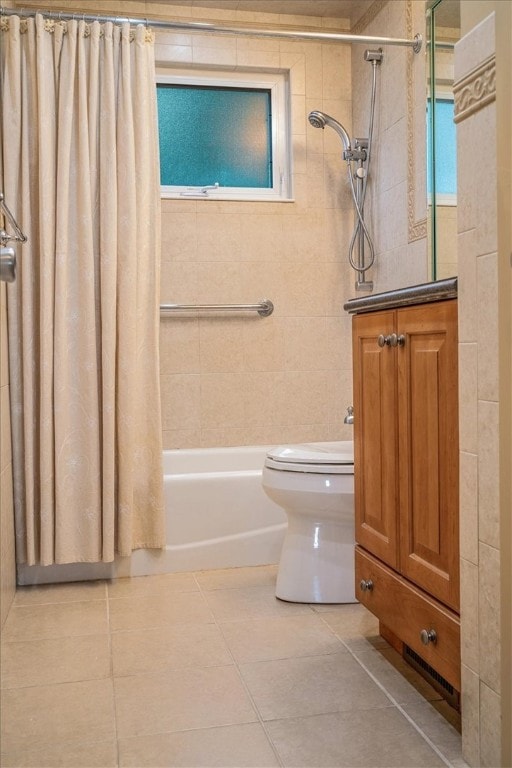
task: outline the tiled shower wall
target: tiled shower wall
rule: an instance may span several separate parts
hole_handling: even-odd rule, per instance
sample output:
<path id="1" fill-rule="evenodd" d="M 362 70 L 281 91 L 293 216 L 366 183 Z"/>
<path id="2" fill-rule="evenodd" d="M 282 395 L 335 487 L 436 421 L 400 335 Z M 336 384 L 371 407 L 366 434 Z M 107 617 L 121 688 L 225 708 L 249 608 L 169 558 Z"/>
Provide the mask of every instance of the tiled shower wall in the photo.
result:
<path id="1" fill-rule="evenodd" d="M 382 62 L 377 71 L 377 88 L 373 145 L 367 208 L 376 249 L 376 260 L 371 276 L 374 281 L 374 293 L 422 283 L 430 279 L 427 261 L 426 210 L 425 90 L 426 84 L 425 49 L 415 55 L 411 48 L 386 46 Z M 418 33 L 425 37 L 425 3 L 408 0 L 376 0 L 352 30 L 358 34 L 411 39 Z M 353 100 L 354 136 L 368 136 L 372 73 L 370 64 L 363 59 L 364 49 L 379 47 L 356 44 L 352 46 Z"/>
<path id="2" fill-rule="evenodd" d="M 289 72 L 292 111 L 293 181 L 295 202 L 277 204 L 163 200 L 163 238 L 162 300 L 168 302 L 251 302 L 270 297 L 276 308 L 271 318 L 162 319 L 161 332 L 163 426 L 165 447 L 212 446 L 352 438 L 351 429 L 343 425 L 344 413 L 352 398 L 350 319 L 342 310 L 343 302 L 355 295 L 354 274 L 346 262 L 353 217 L 345 165 L 340 158 L 340 142 L 334 131 L 313 129 L 307 122 L 307 112 L 318 108 L 337 118 L 354 137 L 367 134 L 371 75 L 370 64 L 360 65 L 365 46 L 345 46 L 239 37 L 158 33 L 157 60 L 180 66 L 275 68 Z M 417 106 L 424 114 L 424 58 L 415 59 L 411 50 L 387 48 L 380 78 L 368 220 L 374 232 L 377 260 L 369 275 L 378 291 L 427 280 L 425 236 L 410 237 L 409 194 L 413 194 L 414 220 L 425 216 L 424 173 L 424 142 L 413 143 L 412 114 Z M 417 2 L 374 3 L 358 24 L 363 32 L 406 37 L 407 25 L 423 30 L 424 18 Z M 252 19 L 272 26 L 335 27 L 339 20 L 252 14 Z M 241 23 L 240 15 L 227 19 L 225 11 L 221 20 Z M 358 117 L 352 133 L 352 105 Z M 416 176 L 410 166 L 409 157 L 418 169 Z M 353 91 L 351 70 L 356 67 Z"/>
<path id="3" fill-rule="evenodd" d="M 340 142 L 334 131 L 314 129 L 307 121 L 307 112 L 318 108 L 332 114 L 351 131 L 352 121 L 350 47 L 272 39 L 158 32 L 156 54 L 162 73 L 175 65 L 229 70 L 246 68 L 280 70 L 289 74 L 293 165 L 293 203 L 162 200 L 162 301 L 192 303 L 252 303 L 267 297 L 276 305 L 272 316 L 168 317 L 161 322 L 161 372 L 164 444 L 166 448 L 255 444 L 352 438 L 351 428 L 343 425 L 345 410 L 352 400 L 350 321 L 341 307 L 353 294 L 353 278 L 345 256 L 353 218 Z M 321 30 L 322 19 L 251 14 L 251 20 L 272 26 L 298 26 Z M 244 23 L 239 14 L 222 14 L 222 22 Z M 334 20 L 323 20 L 323 26 L 334 27 Z"/>

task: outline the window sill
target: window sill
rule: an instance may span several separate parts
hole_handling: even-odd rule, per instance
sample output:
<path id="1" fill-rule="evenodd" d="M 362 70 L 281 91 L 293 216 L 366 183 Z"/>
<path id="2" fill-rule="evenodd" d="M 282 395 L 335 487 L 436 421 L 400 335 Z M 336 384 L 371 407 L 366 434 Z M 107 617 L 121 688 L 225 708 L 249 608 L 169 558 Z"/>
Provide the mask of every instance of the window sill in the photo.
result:
<path id="1" fill-rule="evenodd" d="M 284 197 L 280 196 L 243 196 L 224 194 L 209 194 L 207 195 L 199 193 L 197 195 L 191 194 L 182 195 L 182 194 L 161 191 L 160 195 L 161 199 L 189 200 L 194 201 L 200 200 L 219 201 L 250 202 L 272 203 L 276 202 L 283 203 L 295 203 L 295 198 Z"/>

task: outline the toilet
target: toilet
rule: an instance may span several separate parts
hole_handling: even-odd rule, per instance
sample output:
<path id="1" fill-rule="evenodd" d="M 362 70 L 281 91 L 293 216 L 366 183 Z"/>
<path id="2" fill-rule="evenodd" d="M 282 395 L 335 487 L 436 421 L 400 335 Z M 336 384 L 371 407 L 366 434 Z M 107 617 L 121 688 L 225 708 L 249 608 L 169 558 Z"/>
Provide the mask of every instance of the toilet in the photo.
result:
<path id="1" fill-rule="evenodd" d="M 355 603 L 354 574 L 354 480 L 353 443 L 340 441 L 276 447 L 267 453 L 262 475 L 262 486 L 268 497 L 285 510 L 289 521 L 281 553 L 276 586 L 276 597 L 286 601 L 304 603 Z"/>

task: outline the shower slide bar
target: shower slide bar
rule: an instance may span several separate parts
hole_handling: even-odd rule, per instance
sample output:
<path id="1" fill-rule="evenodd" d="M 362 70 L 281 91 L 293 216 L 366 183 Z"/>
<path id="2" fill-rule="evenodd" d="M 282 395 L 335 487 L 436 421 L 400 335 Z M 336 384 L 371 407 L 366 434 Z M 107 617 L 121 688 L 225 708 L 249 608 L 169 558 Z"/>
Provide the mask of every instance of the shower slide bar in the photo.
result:
<path id="1" fill-rule="evenodd" d="M 266 317 L 272 314 L 274 306 L 271 300 L 264 299 L 259 302 L 252 304 L 200 304 L 196 305 L 190 304 L 160 304 L 160 314 L 163 316 L 177 312 L 216 312 L 220 313 L 229 312 L 250 312 L 255 311 L 262 317 Z"/>
<path id="2" fill-rule="evenodd" d="M 385 46 L 390 45 L 411 47 L 415 53 L 419 53 L 422 47 L 423 39 L 421 34 L 416 34 L 413 39 L 349 34 L 343 33 L 310 32 L 291 30 L 284 30 L 266 29 L 255 27 L 248 27 L 229 26 L 203 22 L 170 21 L 142 18 L 107 16 L 83 13 L 66 13 L 59 11 L 42 11 L 44 16 L 58 21 L 77 20 L 82 20 L 89 23 L 96 21 L 117 23 L 128 22 L 132 25 L 142 24 L 157 29 L 183 30 L 221 34 L 239 34 L 263 37 L 271 37 L 324 42 L 357 43 Z M 7 9 L 1 8 L 0 16 L 6 16 L 17 15 L 23 18 L 33 16 L 37 11 L 22 9 Z"/>

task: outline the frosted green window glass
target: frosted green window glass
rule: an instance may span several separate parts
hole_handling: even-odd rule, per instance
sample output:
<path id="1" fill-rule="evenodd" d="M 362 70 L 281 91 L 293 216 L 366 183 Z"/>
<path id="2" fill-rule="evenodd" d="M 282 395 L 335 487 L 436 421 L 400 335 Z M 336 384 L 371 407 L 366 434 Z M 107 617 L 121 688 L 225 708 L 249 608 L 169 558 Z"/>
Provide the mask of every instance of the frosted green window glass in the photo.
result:
<path id="1" fill-rule="evenodd" d="M 165 84 L 158 83 L 157 88 L 160 152 L 161 184 L 167 186 L 204 186 L 219 183 L 221 187 L 272 188 L 271 95 L 270 90 Z"/>

